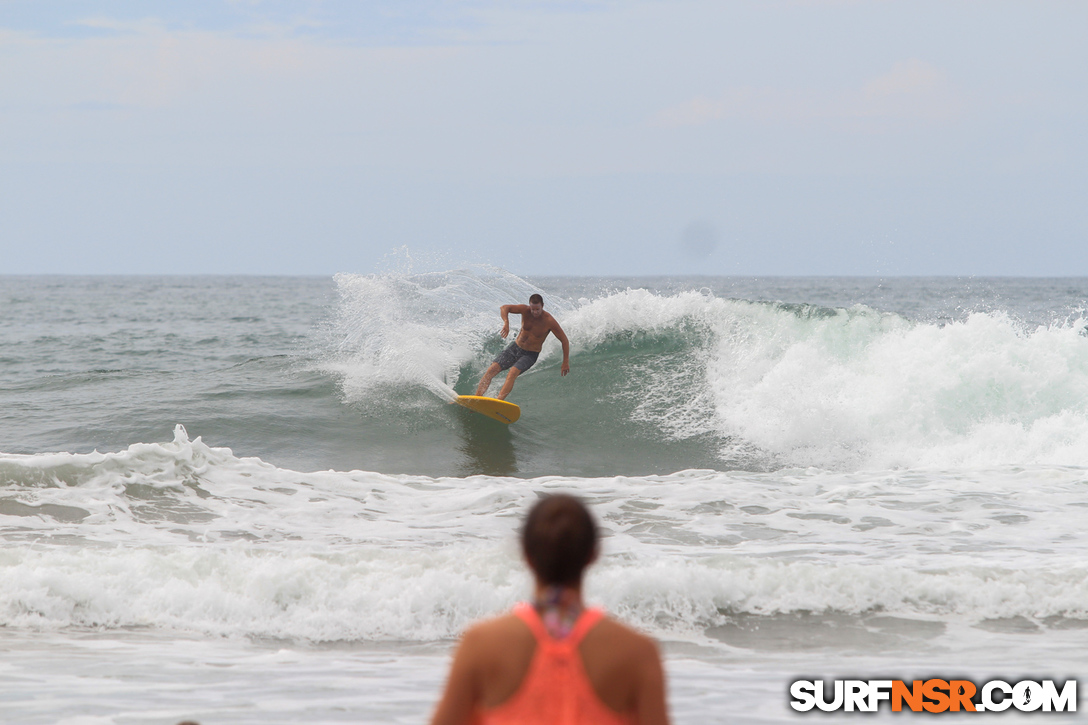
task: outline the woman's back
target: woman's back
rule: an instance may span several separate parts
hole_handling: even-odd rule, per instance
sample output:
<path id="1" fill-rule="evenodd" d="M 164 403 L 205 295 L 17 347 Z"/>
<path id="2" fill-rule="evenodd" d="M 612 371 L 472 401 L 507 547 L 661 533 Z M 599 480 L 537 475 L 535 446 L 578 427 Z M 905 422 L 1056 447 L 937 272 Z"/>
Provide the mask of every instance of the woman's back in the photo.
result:
<path id="1" fill-rule="evenodd" d="M 664 723 L 663 677 L 656 647 L 652 640 L 600 614 L 598 610 L 586 610 L 565 640 L 556 640 L 547 633 L 539 617 L 530 605 L 522 605 L 512 613 L 480 624 L 466 632 L 458 659 L 464 654 L 473 666 L 472 688 L 478 693 L 479 713 L 484 723 L 502 723 L 557 722 L 553 711 L 564 702 L 582 701 L 580 712 L 591 712 L 593 716 L 571 722 L 618 723 L 627 722 Z M 564 680 L 556 678 L 556 658 L 563 659 L 565 649 L 572 655 L 571 679 Z M 655 691 L 661 706 L 653 707 Z"/>
<path id="2" fill-rule="evenodd" d="M 597 526 L 586 506 L 572 495 L 560 494 L 541 497 L 531 508 L 521 530 L 522 551 L 534 576 L 534 606 L 520 605 L 511 613 L 474 626 L 465 634 L 455 654 L 446 686 L 431 725 L 462 725 L 475 722 L 499 725 L 546 723 L 550 725 L 605 725 L 634 722 L 640 725 L 668 725 L 662 665 L 654 641 L 604 616 L 599 610 L 585 610 L 581 593 L 583 573 L 599 554 Z"/>

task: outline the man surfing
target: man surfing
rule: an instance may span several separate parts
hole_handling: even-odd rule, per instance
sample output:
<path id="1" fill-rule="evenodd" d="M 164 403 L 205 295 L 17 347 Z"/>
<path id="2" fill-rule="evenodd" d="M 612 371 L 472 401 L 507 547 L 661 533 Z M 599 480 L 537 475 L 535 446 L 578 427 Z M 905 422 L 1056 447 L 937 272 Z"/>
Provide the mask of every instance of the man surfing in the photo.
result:
<path id="1" fill-rule="evenodd" d="M 511 391 L 518 376 L 530 368 L 537 360 L 543 344 L 550 332 L 562 343 L 563 357 L 560 375 L 565 376 L 569 371 L 569 341 L 556 319 L 543 309 L 543 297 L 534 293 L 529 299 L 529 304 L 506 305 L 500 306 L 500 314 L 504 324 L 500 334 L 505 339 L 509 333 L 509 313 L 522 315 L 521 328 L 515 340 L 497 356 L 482 377 L 476 390 L 476 396 L 484 396 L 493 378 L 501 371 L 510 369 L 497 398 L 503 401 Z"/>

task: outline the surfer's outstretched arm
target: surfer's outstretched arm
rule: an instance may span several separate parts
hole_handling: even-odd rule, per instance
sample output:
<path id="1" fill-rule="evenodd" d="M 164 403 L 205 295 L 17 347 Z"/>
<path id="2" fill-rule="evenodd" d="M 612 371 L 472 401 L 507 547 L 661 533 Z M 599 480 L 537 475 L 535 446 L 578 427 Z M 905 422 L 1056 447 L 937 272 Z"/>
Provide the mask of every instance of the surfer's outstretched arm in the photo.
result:
<path id="1" fill-rule="evenodd" d="M 501 337 L 506 338 L 509 332 L 509 320 L 508 316 L 510 313 L 521 314 L 528 312 L 528 305 L 516 304 L 514 305 L 502 305 L 500 308 L 500 315 L 503 321 L 503 327 L 500 333 Z"/>
<path id="2" fill-rule="evenodd" d="M 552 332 L 561 343 L 563 354 L 563 361 L 561 367 L 561 375 L 564 376 L 568 374 L 570 368 L 569 363 L 569 357 L 570 345 L 567 337 L 558 322 L 552 318 L 553 325 Z"/>

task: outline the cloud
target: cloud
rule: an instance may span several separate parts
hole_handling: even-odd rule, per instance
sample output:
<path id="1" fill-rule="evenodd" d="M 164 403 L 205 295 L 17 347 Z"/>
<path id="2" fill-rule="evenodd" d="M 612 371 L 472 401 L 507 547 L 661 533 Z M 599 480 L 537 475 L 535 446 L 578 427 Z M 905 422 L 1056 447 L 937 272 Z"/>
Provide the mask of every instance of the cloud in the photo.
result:
<path id="1" fill-rule="evenodd" d="M 811 93 L 799 91 L 784 91 L 772 88 L 739 87 L 728 91 L 716 98 L 701 96 L 661 112 L 655 116 L 653 125 L 665 127 L 696 126 L 722 120 L 744 118 L 755 120 L 776 120 L 799 119 L 813 114 L 817 100 Z"/>
<path id="2" fill-rule="evenodd" d="M 0 30 L 0 43 L 11 62 L 0 66 L 0 91 L 14 109 L 49 110 L 103 108 L 155 109 L 203 105 L 245 106 L 244 98 L 259 104 L 278 103 L 285 93 L 314 94 L 319 87 L 334 103 L 376 76 L 395 76 L 396 71 L 426 66 L 438 67 L 458 49 L 438 48 L 359 48 L 301 38 L 252 37 L 241 38 L 222 33 L 198 30 L 171 30 L 155 19 L 128 22 L 85 18 L 86 26 L 115 31 L 109 35 L 76 39 L 40 38 L 33 34 Z"/>
<path id="3" fill-rule="evenodd" d="M 940 69 L 918 58 L 895 63 L 888 72 L 873 78 L 858 88 L 837 92 L 820 92 L 812 90 L 765 87 L 741 87 L 730 89 L 716 97 L 700 96 L 659 112 L 651 120 L 651 125 L 664 128 L 696 126 L 732 119 L 793 123 L 875 120 L 947 121 L 957 119 L 966 109 L 966 102 Z"/>
<path id="4" fill-rule="evenodd" d="M 92 100 L 88 100 L 70 104 L 69 109 L 76 111 L 87 111 L 91 112 L 106 111 L 117 111 L 126 110 L 129 108 L 120 104 L 108 102 Z"/>
<path id="5" fill-rule="evenodd" d="M 864 92 L 869 95 L 882 97 L 900 94 L 909 94 L 928 93 L 936 90 L 945 80 L 944 74 L 933 66 L 916 58 L 894 64 L 891 71 L 868 82 L 864 87 Z"/>
<path id="6" fill-rule="evenodd" d="M 122 20 L 106 17 L 88 17 L 72 21 L 73 25 L 95 29 L 112 31 L 116 33 L 135 34 L 145 34 L 151 32 L 161 32 L 166 28 L 165 23 L 155 18 L 146 18 L 135 20 Z"/>

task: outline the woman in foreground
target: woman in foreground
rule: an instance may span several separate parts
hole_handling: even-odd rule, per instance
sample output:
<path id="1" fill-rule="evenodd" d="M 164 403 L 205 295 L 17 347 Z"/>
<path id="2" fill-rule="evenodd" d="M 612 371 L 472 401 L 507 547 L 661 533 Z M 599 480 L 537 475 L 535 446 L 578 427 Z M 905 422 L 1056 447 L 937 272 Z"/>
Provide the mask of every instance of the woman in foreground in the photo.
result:
<path id="1" fill-rule="evenodd" d="M 552 725 L 635 723 L 642 725 L 668 725 L 663 669 L 654 641 L 603 615 L 599 609 L 585 609 L 581 593 L 584 569 L 598 557 L 597 529 L 592 517 L 580 500 L 568 495 L 555 495 L 542 499 L 529 512 L 521 533 L 522 550 L 535 579 L 534 602 L 517 606 L 511 613 L 475 625 L 466 632 L 454 657 L 447 685 L 431 725 L 488 725 L 545 723 Z"/>

